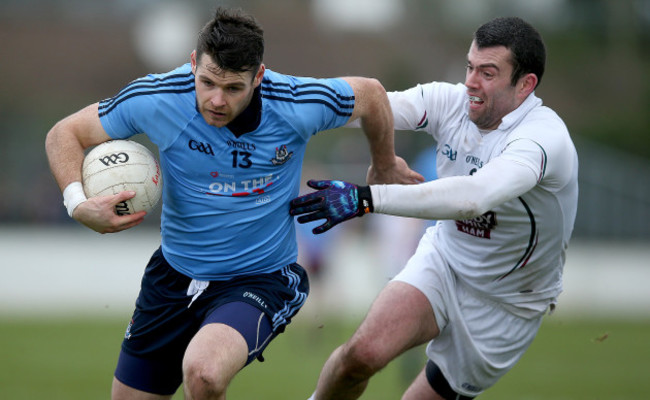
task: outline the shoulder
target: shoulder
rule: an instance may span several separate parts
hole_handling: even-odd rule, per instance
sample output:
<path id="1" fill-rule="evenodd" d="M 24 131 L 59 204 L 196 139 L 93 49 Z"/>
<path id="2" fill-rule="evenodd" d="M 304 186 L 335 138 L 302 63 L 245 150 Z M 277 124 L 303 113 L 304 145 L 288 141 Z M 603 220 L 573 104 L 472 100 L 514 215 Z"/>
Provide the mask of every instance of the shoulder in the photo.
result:
<path id="1" fill-rule="evenodd" d="M 135 80 L 126 85 L 117 95 L 111 98 L 104 100 L 99 103 L 99 115 L 103 116 L 109 113 L 119 105 L 128 101 L 131 105 L 136 105 L 143 106 L 154 101 L 161 101 L 175 103 L 184 102 L 188 101 L 182 97 L 183 93 L 192 99 L 195 88 L 194 81 L 194 76 L 188 63 L 184 65 L 169 72 L 160 74 L 150 74 Z"/>
<path id="2" fill-rule="evenodd" d="M 430 115 L 437 119 L 442 121 L 451 119 L 455 120 L 459 114 L 463 114 L 466 110 L 465 106 L 467 102 L 466 86 L 462 83 L 454 84 L 446 82 L 432 82 L 424 85 L 419 85 L 419 87 L 424 104 L 429 111 Z"/>
<path id="3" fill-rule="evenodd" d="M 551 108 L 541 105 L 541 101 L 530 110 L 510 134 L 507 143 L 508 149 L 515 150 L 521 153 L 540 154 L 542 166 L 548 181 L 557 181 L 562 185 L 572 176 L 572 172 L 577 166 L 577 152 L 566 125 L 556 112 Z"/>
<path id="4" fill-rule="evenodd" d="M 513 130 L 510 136 L 512 138 L 529 138 L 541 143 L 560 143 L 571 140 L 567 126 L 558 114 L 549 107 L 542 105 L 541 101 L 529 110 L 521 120 L 521 121 Z"/>
<path id="5" fill-rule="evenodd" d="M 323 93 L 328 93 L 333 94 L 339 97 L 353 96 L 353 91 L 349 84 L 342 78 L 319 78 L 296 76 L 283 74 L 267 69 L 266 69 L 262 83 L 262 89 L 268 93 L 278 93 L 288 95 L 300 96 L 317 95 Z"/>
<path id="6" fill-rule="evenodd" d="M 464 110 L 464 105 L 466 101 L 466 90 L 464 84 L 453 84 L 445 82 L 434 81 L 427 83 L 419 84 L 403 91 L 394 91 L 388 92 L 388 97 L 395 116 L 398 129 L 425 129 L 431 132 L 438 130 L 444 124 L 453 123 Z"/>
<path id="7" fill-rule="evenodd" d="M 261 87 L 262 98 L 271 104 L 298 107 L 313 105 L 324 106 L 341 114 L 350 115 L 354 104 L 354 93 L 348 83 L 340 78 L 329 78 L 323 79 L 307 77 L 303 77 L 281 74 L 268 69 L 265 72 Z"/>

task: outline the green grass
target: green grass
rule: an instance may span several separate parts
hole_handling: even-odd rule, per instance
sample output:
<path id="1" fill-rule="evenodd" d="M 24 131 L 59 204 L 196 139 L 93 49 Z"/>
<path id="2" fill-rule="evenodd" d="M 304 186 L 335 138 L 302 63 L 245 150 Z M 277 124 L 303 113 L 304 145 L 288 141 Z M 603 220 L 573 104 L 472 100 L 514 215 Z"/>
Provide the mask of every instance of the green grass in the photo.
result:
<path id="1" fill-rule="evenodd" d="M 647 364 L 650 359 L 650 320 L 578 320 L 564 316 L 552 316 L 545 321 L 535 341 L 520 363 L 495 386 L 479 398 L 486 400 L 535 400 L 539 399 L 570 400 L 620 400 L 648 398 L 650 391 L 650 369 Z M 38 320 L 12 319 L 0 317 L 0 399 L 67 399 L 108 399 L 113 371 L 126 321 L 74 318 Z M 330 352 L 353 332 L 356 323 L 314 321 L 307 317 L 296 321 L 265 352 L 266 363 L 256 362 L 242 371 L 231 384 L 229 399 L 304 400 L 311 394 L 321 367 Z M 395 361 L 373 378 L 362 399 L 385 400 L 399 399 L 409 379 L 424 362 L 422 348 Z M 174 399 L 183 399 L 178 393 Z"/>

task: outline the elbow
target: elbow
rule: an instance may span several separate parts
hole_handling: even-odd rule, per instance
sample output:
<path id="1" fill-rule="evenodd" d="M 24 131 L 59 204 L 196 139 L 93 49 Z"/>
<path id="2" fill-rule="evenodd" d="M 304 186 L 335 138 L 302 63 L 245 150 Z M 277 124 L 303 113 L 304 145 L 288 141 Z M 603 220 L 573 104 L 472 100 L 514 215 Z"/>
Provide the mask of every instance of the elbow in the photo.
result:
<path id="1" fill-rule="evenodd" d="M 489 208 L 482 204 L 478 202 L 472 200 L 468 200 L 461 203 L 457 211 L 458 215 L 458 219 L 462 220 L 474 218 L 480 216 L 489 211 Z"/>
<path id="2" fill-rule="evenodd" d="M 46 153 L 50 154 L 49 153 L 59 140 L 59 134 L 60 130 L 58 129 L 61 123 L 62 122 L 58 122 L 58 123 L 54 125 L 55 126 L 51 128 L 46 135 L 45 140 L 45 147 Z"/>
<path id="3" fill-rule="evenodd" d="M 368 90 L 373 93 L 375 94 L 379 94 L 384 93 L 382 94 L 386 95 L 386 91 L 384 87 L 378 79 L 374 78 L 366 78 Z"/>

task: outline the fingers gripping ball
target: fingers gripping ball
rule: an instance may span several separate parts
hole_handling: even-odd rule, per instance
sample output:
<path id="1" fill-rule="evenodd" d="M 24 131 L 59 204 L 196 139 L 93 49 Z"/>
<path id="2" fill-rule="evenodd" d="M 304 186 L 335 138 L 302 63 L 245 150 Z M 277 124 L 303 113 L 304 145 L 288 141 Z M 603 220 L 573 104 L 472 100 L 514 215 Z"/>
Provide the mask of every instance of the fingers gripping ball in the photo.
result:
<path id="1" fill-rule="evenodd" d="M 350 219 L 373 211 L 371 192 L 368 186 L 357 186 L 347 182 L 335 180 L 329 180 L 315 181 L 311 180 L 306 184 L 317 191 L 299 197 L 293 200 L 290 205 L 290 215 L 301 215 L 297 220 L 300 224 L 325 218 L 326 222 L 311 231 L 315 234 L 320 234 L 330 229 L 337 224 Z"/>
<path id="2" fill-rule="evenodd" d="M 124 191 L 136 191 L 135 197 L 117 204 L 115 210 L 118 215 L 124 215 L 133 214 L 143 210 L 149 212 L 153 209 L 161 198 L 162 190 L 162 178 L 159 164 L 151 152 L 144 146 L 136 142 L 128 140 L 113 140 L 101 144 L 92 149 L 85 157 L 82 169 L 83 186 L 85 193 L 88 198 L 97 196 L 114 195 Z"/>

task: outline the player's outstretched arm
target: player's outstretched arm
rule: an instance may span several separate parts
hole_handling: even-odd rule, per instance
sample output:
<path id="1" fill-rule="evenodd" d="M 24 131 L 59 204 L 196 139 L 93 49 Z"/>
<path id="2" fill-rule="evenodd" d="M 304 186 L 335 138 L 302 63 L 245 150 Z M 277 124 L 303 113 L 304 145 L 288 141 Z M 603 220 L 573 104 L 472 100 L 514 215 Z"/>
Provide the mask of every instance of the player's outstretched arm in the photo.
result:
<path id="1" fill-rule="evenodd" d="M 350 120 L 359 119 L 362 128 L 368 140 L 371 154 L 371 169 L 367 174 L 368 184 L 385 183 L 393 183 L 410 184 L 424 182 L 424 176 L 410 169 L 405 161 L 395 154 L 394 143 L 394 137 L 393 116 L 385 89 L 378 80 L 370 78 L 353 77 L 344 78 L 351 86 L 355 94 L 355 106 Z"/>

